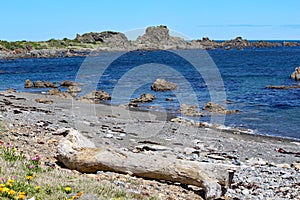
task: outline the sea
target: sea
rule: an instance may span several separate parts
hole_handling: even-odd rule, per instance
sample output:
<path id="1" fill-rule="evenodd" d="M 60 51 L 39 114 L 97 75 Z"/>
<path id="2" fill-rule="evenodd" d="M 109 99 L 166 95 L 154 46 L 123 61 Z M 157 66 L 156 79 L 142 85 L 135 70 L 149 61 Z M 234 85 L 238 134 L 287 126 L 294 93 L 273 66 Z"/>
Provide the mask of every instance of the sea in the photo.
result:
<path id="1" fill-rule="evenodd" d="M 300 140 L 300 89 L 289 89 L 285 90 L 267 89 L 267 85 L 298 85 L 298 82 L 290 78 L 291 74 L 300 63 L 300 47 L 276 47 L 274 48 L 248 48 L 241 50 L 235 49 L 227 50 L 219 49 L 203 51 L 199 50 L 164 51 L 160 50 L 123 52 L 102 52 L 98 58 L 94 55 L 86 57 L 52 58 L 33 58 L 6 60 L 0 58 L 0 91 L 13 88 L 20 92 L 44 93 L 49 89 L 41 88 L 24 89 L 24 83 L 27 78 L 33 81 L 42 80 L 56 82 L 61 82 L 65 80 L 73 80 L 82 84 L 83 93 L 94 89 L 106 91 L 112 95 L 112 100 L 102 103 L 118 105 L 128 103 L 130 99 L 139 97 L 143 93 L 152 93 L 157 98 L 152 102 L 139 104 L 139 110 L 152 110 L 170 113 L 183 117 L 179 111 L 181 104 L 185 103 L 190 105 L 195 104 L 201 109 L 208 101 L 227 100 L 227 109 L 239 110 L 239 113 L 224 116 L 224 126 L 244 130 L 249 130 L 250 134 L 269 135 Z M 151 84 L 158 78 L 162 78 L 177 84 L 178 89 L 174 91 L 156 92 L 151 90 Z M 205 116 L 194 119 L 199 121 L 210 122 L 213 117 Z M 166 98 L 172 98 L 174 101 L 166 101 Z"/>

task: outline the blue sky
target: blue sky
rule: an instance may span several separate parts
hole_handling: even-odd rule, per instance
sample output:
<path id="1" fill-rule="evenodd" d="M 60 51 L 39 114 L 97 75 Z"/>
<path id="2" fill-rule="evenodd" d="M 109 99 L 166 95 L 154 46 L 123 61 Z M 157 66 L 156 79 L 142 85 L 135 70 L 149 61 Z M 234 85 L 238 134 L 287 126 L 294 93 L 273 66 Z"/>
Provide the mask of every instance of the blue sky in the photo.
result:
<path id="1" fill-rule="evenodd" d="M 191 39 L 198 39 L 206 36 L 212 39 L 229 39 L 239 36 L 249 39 L 300 39 L 300 0 L 182 0 L 87 0 L 83 1 L 69 0 L 4 0 L 0 2 L 1 11 L 0 14 L 0 39 L 13 41 L 18 40 L 31 40 L 36 41 L 43 40 L 47 40 L 51 38 L 61 39 L 65 37 L 74 38 L 77 33 L 82 33 L 94 31 L 99 32 L 106 30 L 120 31 L 124 32 L 132 30 L 144 28 L 148 26 L 164 24 L 174 31 L 181 33 L 187 36 Z"/>

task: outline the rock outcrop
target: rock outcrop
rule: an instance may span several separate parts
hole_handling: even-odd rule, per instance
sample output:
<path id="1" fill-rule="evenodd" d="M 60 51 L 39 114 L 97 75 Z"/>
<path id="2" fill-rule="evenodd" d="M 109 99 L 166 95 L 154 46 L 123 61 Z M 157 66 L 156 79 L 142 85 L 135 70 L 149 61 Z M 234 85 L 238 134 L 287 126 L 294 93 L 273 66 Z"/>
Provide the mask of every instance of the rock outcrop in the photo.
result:
<path id="1" fill-rule="evenodd" d="M 131 100 L 131 103 L 141 103 L 152 102 L 155 98 L 156 97 L 152 94 L 141 94 L 139 98 L 135 98 Z"/>
<path id="2" fill-rule="evenodd" d="M 67 80 L 63 81 L 60 85 L 60 86 L 65 87 L 75 86 L 79 86 L 79 84 L 73 81 Z"/>
<path id="3" fill-rule="evenodd" d="M 183 38 L 175 37 L 169 35 L 169 30 L 167 26 L 161 25 L 160 26 L 156 26 L 148 27 L 144 35 L 138 37 L 135 43 L 138 49 L 177 49 L 181 48 L 186 49 L 188 44 Z"/>
<path id="4" fill-rule="evenodd" d="M 123 33 L 110 31 L 104 31 L 106 32 L 96 33 L 97 32 L 86 33 L 82 35 L 77 34 L 76 39 L 82 43 L 94 43 L 99 42 L 105 44 L 110 47 L 126 47 L 126 45 L 129 45 L 129 42 L 127 38 Z"/>
<path id="5" fill-rule="evenodd" d="M 300 66 L 294 69 L 296 70 L 291 74 L 291 78 L 296 80 L 299 81 L 300 79 Z"/>
<path id="6" fill-rule="evenodd" d="M 111 98 L 110 94 L 102 90 L 103 91 L 92 91 L 91 93 L 87 94 L 86 95 L 79 98 L 78 100 L 80 101 L 84 101 L 88 102 L 93 103 L 105 100 L 111 100 Z"/>
<path id="7" fill-rule="evenodd" d="M 40 88 L 56 88 L 58 87 L 55 83 L 47 81 L 34 81 L 33 85 L 35 86 L 33 87 Z"/>
<path id="8" fill-rule="evenodd" d="M 228 110 L 220 105 L 221 104 L 217 104 L 212 102 L 208 102 L 203 108 L 203 110 L 205 110 L 213 114 L 232 114 L 237 113 L 240 111 L 238 110 Z"/>
<path id="9" fill-rule="evenodd" d="M 163 79 L 158 79 L 152 84 L 151 89 L 151 90 L 156 91 L 164 91 L 175 90 L 177 89 L 177 85 L 175 83 L 169 82 Z"/>
<path id="10" fill-rule="evenodd" d="M 204 113 L 199 111 L 199 107 L 198 106 L 194 106 L 190 105 L 182 104 L 180 108 L 180 111 L 182 115 L 189 116 L 203 116 L 206 114 Z"/>

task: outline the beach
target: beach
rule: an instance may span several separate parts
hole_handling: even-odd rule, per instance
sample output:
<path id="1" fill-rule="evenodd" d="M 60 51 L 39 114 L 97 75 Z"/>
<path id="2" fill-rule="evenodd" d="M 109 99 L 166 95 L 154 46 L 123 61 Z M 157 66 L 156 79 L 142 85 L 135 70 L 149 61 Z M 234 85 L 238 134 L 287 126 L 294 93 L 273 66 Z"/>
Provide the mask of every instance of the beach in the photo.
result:
<path id="1" fill-rule="evenodd" d="M 157 112 L 134 111 L 124 106 L 114 106 L 81 102 L 74 99 L 65 99 L 47 95 L 28 93 L 22 93 L 5 91 L 0 94 L 1 120 L 5 122 L 9 130 L 2 138 L 10 141 L 26 154 L 40 153 L 48 162 L 56 163 L 57 146 L 67 134 L 66 129 L 76 129 L 84 136 L 94 143 L 97 148 L 113 148 L 121 151 L 142 154 L 146 152 L 162 153 L 167 158 L 215 164 L 223 164 L 233 166 L 235 172 L 231 185 L 221 197 L 226 198 L 239 198 L 243 199 L 245 195 L 250 199 L 264 199 L 268 198 L 277 199 L 299 199 L 299 183 L 300 179 L 299 170 L 299 149 L 300 145 L 298 141 L 275 137 L 261 136 L 216 129 L 212 127 L 199 127 L 191 122 L 184 120 L 173 120 Z M 194 198 L 203 198 L 190 190 L 186 196 L 173 197 L 180 199 Z M 47 104 L 41 103 L 36 103 L 36 99 L 50 99 L 52 103 Z M 161 191 L 155 191 L 157 195 Z"/>

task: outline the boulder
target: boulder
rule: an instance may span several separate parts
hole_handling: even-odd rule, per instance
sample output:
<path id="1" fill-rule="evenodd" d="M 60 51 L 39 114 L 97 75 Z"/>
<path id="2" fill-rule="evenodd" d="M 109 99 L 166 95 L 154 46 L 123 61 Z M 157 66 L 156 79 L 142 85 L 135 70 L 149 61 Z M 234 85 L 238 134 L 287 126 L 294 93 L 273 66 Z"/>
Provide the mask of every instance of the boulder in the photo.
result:
<path id="1" fill-rule="evenodd" d="M 81 92 L 81 88 L 77 86 L 69 86 L 67 92 L 72 93 L 77 93 Z"/>
<path id="2" fill-rule="evenodd" d="M 291 74 L 291 78 L 296 80 L 299 81 L 300 79 L 300 66 L 294 69 L 296 70 Z"/>
<path id="3" fill-rule="evenodd" d="M 38 103 L 48 104 L 52 104 L 53 102 L 53 100 L 45 98 L 38 98 L 34 100 Z"/>
<path id="4" fill-rule="evenodd" d="M 204 108 L 203 106 L 203 110 L 205 110 L 211 113 L 220 114 L 230 114 L 237 113 L 240 111 L 238 110 L 228 110 L 220 105 L 221 104 L 217 104 L 212 102 L 208 102 L 205 106 Z"/>
<path id="5" fill-rule="evenodd" d="M 104 91 L 92 91 L 91 93 L 87 94 L 86 95 L 79 98 L 79 101 L 84 101 L 93 102 L 93 103 L 97 101 L 107 100 L 111 100 L 111 95 Z"/>
<path id="6" fill-rule="evenodd" d="M 155 98 L 155 96 L 151 94 L 145 94 L 145 93 L 141 95 L 140 96 L 139 98 L 135 98 L 130 101 L 133 103 L 141 103 L 152 102 Z"/>
<path id="7" fill-rule="evenodd" d="M 163 79 L 157 79 L 153 84 L 152 83 L 151 90 L 158 91 L 164 91 L 175 90 L 177 87 L 175 83 L 169 82 Z"/>
<path id="8" fill-rule="evenodd" d="M 48 90 L 47 93 L 49 95 L 57 95 L 62 92 L 61 91 L 61 90 L 57 88 L 53 88 L 55 89 Z"/>
<path id="9" fill-rule="evenodd" d="M 203 116 L 206 114 L 201 112 L 200 113 L 198 106 L 197 106 L 182 104 L 180 108 L 180 111 L 182 115 L 191 116 Z"/>
<path id="10" fill-rule="evenodd" d="M 34 86 L 32 81 L 28 79 L 27 79 L 24 84 L 24 88 L 32 88 Z"/>
<path id="11" fill-rule="evenodd" d="M 75 86 L 79 86 L 79 84 L 73 81 L 67 80 L 63 81 L 60 85 L 60 86 L 65 87 Z"/>
<path id="12" fill-rule="evenodd" d="M 32 84 L 34 84 L 34 87 L 39 88 L 57 88 L 57 85 L 54 83 L 47 81 L 36 81 Z"/>

